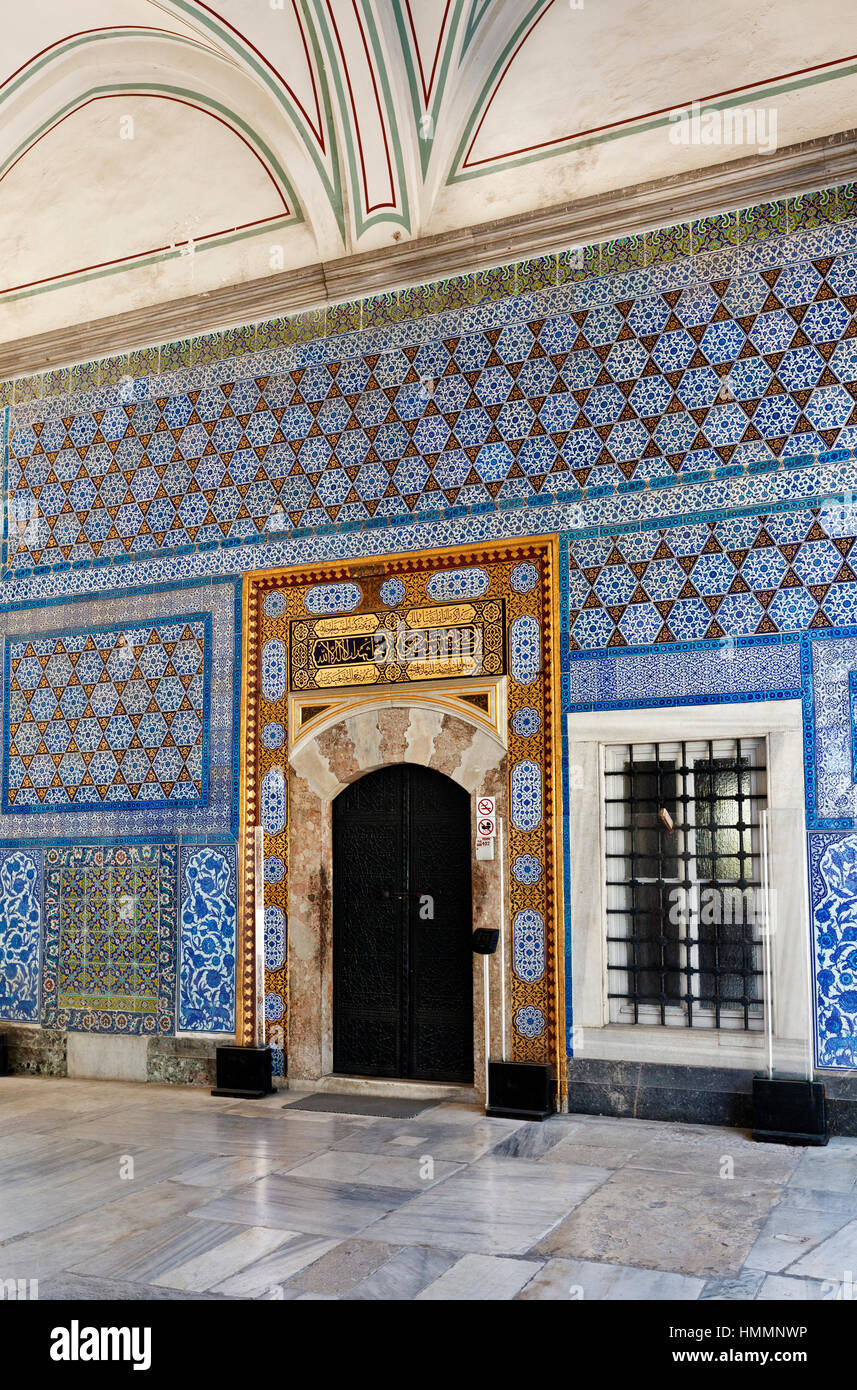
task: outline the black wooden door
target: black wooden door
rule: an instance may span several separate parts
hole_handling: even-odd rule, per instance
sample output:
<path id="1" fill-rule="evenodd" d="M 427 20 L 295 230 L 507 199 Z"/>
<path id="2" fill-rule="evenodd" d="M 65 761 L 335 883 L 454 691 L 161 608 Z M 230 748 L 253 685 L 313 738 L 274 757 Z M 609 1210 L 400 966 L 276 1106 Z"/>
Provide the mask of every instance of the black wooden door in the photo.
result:
<path id="1" fill-rule="evenodd" d="M 368 774 L 346 788 L 333 802 L 333 889 L 334 1069 L 337 1073 L 460 1082 L 473 1080 L 473 1014 L 471 941 L 470 806 L 469 795 L 452 780 L 432 770 L 403 763 Z"/>

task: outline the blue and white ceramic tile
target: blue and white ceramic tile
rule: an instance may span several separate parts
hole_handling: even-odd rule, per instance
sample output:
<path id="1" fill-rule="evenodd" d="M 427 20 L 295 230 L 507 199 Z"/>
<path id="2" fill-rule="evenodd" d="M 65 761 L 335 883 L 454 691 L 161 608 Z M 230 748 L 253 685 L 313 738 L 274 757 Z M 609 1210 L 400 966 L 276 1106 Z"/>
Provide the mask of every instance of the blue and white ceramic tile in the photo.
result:
<path id="1" fill-rule="evenodd" d="M 857 1066 L 857 835 L 812 834 L 809 838 L 810 880 L 813 918 L 817 1017 L 816 1041 L 818 1065 L 823 1068 L 852 1068 Z"/>
<path id="2" fill-rule="evenodd" d="M 235 995 L 236 967 L 235 846 L 187 847 L 183 852 L 183 891 L 180 929 L 178 1030 L 209 1033 L 233 1033 L 235 1026 Z"/>
<path id="3" fill-rule="evenodd" d="M 42 911 L 41 900 L 41 866 L 39 852 L 31 850 L 17 849 L 5 853 L 0 864 L 0 1019 L 34 1024 L 39 1021 Z"/>

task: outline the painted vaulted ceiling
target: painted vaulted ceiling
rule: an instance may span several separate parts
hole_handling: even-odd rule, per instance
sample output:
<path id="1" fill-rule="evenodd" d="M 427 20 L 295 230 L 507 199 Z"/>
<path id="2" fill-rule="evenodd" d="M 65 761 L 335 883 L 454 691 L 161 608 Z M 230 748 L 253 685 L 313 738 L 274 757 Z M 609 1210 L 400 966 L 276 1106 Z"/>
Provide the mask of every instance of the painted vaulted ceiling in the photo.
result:
<path id="1" fill-rule="evenodd" d="M 186 0 L 30 0 L 5 6 L 0 25 L 0 339 L 7 340 L 420 237 L 684 172 L 848 128 L 857 105 L 857 5 L 848 0 L 723 0 L 716 6 L 658 0 Z M 751 108 L 763 115 L 746 148 L 714 138 L 675 139 L 675 112 L 697 101 L 720 111 Z"/>

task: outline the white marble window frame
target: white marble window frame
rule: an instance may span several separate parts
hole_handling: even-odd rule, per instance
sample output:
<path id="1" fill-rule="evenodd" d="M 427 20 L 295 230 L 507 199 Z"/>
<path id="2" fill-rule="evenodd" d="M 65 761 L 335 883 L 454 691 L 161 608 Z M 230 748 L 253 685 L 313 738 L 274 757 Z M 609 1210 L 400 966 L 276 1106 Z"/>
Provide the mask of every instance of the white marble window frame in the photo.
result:
<path id="1" fill-rule="evenodd" d="M 573 1048 L 576 1057 L 687 1065 L 761 1068 L 768 1063 L 768 1033 L 610 1022 L 608 1005 L 605 828 L 605 764 L 608 745 L 741 737 L 765 739 L 770 827 L 769 880 L 777 921 L 771 937 L 773 1050 L 774 1070 L 803 1072 L 811 1064 L 812 1004 L 803 768 L 802 704 L 801 700 L 731 702 L 720 705 L 573 713 L 567 716 L 569 778 Z"/>

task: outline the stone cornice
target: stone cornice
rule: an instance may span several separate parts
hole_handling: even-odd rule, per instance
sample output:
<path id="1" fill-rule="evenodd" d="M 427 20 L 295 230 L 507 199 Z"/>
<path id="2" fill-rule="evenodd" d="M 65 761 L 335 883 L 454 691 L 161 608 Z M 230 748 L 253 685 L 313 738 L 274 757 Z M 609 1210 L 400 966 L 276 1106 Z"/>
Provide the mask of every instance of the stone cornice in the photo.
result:
<path id="1" fill-rule="evenodd" d="M 849 182 L 857 178 L 857 130 L 850 130 L 761 156 L 757 155 L 657 181 L 332 261 L 325 262 L 7 343 L 0 343 L 0 380 L 12 379 L 173 341 L 441 279 L 659 227 L 673 225 Z"/>

